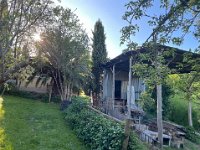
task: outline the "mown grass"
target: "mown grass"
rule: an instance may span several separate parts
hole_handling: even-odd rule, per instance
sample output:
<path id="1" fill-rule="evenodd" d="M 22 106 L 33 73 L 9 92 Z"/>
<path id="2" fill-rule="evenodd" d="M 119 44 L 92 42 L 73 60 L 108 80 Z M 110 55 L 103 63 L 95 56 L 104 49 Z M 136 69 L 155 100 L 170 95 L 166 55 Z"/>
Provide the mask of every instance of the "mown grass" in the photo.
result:
<path id="1" fill-rule="evenodd" d="M 89 149 L 83 145 L 75 135 L 73 131 L 64 123 L 63 117 L 56 104 L 46 104 L 41 102 L 28 99 L 11 96 L 6 96 L 2 98 L 0 96 L 0 150 L 84 150 Z"/>

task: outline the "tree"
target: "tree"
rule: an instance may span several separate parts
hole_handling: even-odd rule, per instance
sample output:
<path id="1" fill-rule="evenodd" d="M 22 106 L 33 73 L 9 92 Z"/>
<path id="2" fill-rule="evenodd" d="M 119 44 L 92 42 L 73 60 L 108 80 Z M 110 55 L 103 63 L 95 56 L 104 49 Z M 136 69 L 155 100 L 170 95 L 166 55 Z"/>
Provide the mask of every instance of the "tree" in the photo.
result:
<path id="1" fill-rule="evenodd" d="M 157 105 L 156 98 L 156 90 L 155 85 L 152 85 L 152 87 L 150 86 L 149 85 L 145 92 L 142 93 L 141 98 L 141 105 L 142 105 L 144 110 L 146 113 L 147 117 L 151 117 L 147 119 L 151 119 L 156 116 L 156 109 Z M 163 112 L 163 118 L 165 119 L 169 119 L 170 111 L 171 111 L 170 104 L 170 96 L 174 95 L 174 93 L 172 89 L 172 86 L 167 82 L 168 80 L 164 82 L 163 81 L 162 87 L 163 93 L 162 91 L 163 103 L 163 108 L 162 106 Z"/>
<path id="2" fill-rule="evenodd" d="M 94 29 L 93 36 L 93 40 L 92 49 L 93 47 L 92 54 L 92 59 L 93 63 L 92 72 L 94 76 L 93 91 L 93 92 L 97 94 L 97 98 L 100 92 L 101 88 L 101 76 L 103 72 L 103 70 L 101 66 L 101 64 L 105 63 L 107 60 L 107 54 L 105 41 L 106 37 L 105 38 L 104 28 L 102 24 L 101 20 L 98 20 L 95 24 Z"/>
<path id="3" fill-rule="evenodd" d="M 152 30 L 151 34 L 148 37 L 142 45 L 143 47 L 147 47 L 149 51 L 145 54 L 141 54 L 139 63 L 135 64 L 134 67 L 135 71 L 139 73 L 137 74 L 145 77 L 147 82 L 151 82 L 156 85 L 157 91 L 157 115 L 158 137 L 161 149 L 163 144 L 162 129 L 162 84 L 163 80 L 170 71 L 168 67 L 168 63 L 164 61 L 164 56 L 169 55 L 166 51 L 160 48 L 158 44 L 167 44 L 171 43 L 179 45 L 183 42 L 184 38 L 189 32 L 193 31 L 194 33 L 193 35 L 198 38 L 199 34 L 199 29 L 198 22 L 200 15 L 199 4 L 200 2 L 197 0 L 193 0 L 183 1 L 185 0 L 171 1 L 168 0 L 164 1 L 160 1 L 160 14 L 156 13 L 156 15 L 152 13 L 151 9 L 155 9 L 155 2 L 151 0 L 140 0 L 136 1 L 131 1 L 125 5 L 127 9 L 123 18 L 125 20 L 129 23 L 128 26 L 122 28 L 122 33 L 121 42 L 122 44 L 126 42 L 128 43 L 127 47 L 131 50 L 136 48 L 137 43 L 133 42 L 132 38 L 141 27 L 135 22 L 142 19 L 147 21 L 147 23 Z M 144 64 L 143 61 L 150 62 L 151 65 Z M 179 35 L 177 31 L 181 31 Z M 173 55 L 173 50 L 170 54 Z"/>
<path id="4" fill-rule="evenodd" d="M 51 76 L 53 80 L 56 85 L 62 101 L 67 100 L 71 100 L 72 93 L 73 87 L 80 87 L 89 71 L 88 65 L 89 65 L 88 37 L 86 33 L 82 28 L 82 26 L 79 22 L 78 17 L 69 9 L 65 9 L 61 7 L 57 7 L 53 11 L 54 18 L 53 16 L 54 23 L 45 28 L 45 31 L 41 34 L 42 40 L 37 43 L 38 54 L 41 59 L 45 59 L 48 65 L 51 72 Z"/>
<path id="5" fill-rule="evenodd" d="M 0 84 L 4 83 L 4 82 L 13 77 L 13 74 L 30 63 L 30 55 L 29 57 L 30 48 L 31 38 L 36 29 L 42 26 L 47 19 L 51 16 L 51 11 L 50 6 L 53 2 L 50 0 L 28 0 L 30 1 L 24 0 L 1 0 L 0 5 L 0 67 Z"/>
<path id="6" fill-rule="evenodd" d="M 193 72 L 189 74 L 187 74 L 180 76 L 181 78 L 180 82 L 181 80 L 182 84 L 181 82 L 182 87 L 181 85 L 180 90 L 186 93 L 186 98 L 188 101 L 188 125 L 192 127 L 193 127 L 192 114 L 192 102 L 193 96 L 195 92 L 194 88 L 195 84 L 195 82 L 199 81 L 199 76 L 200 78 L 199 74 L 195 73 L 197 72 Z"/>
<path id="7" fill-rule="evenodd" d="M 183 58 L 185 58 L 184 61 L 188 63 L 192 66 L 192 71 L 186 75 L 179 76 L 181 77 L 181 79 L 182 83 L 178 85 L 182 85 L 181 84 L 184 86 L 180 86 L 180 89 L 184 92 L 186 93 L 186 98 L 188 101 L 188 125 L 192 127 L 193 127 L 192 114 L 192 105 L 193 95 L 197 95 L 198 90 L 199 92 L 199 84 L 196 83 L 200 82 L 200 60 L 198 58 L 194 59 L 192 59 L 192 56 L 188 54 Z M 198 86 L 196 86 L 197 84 Z"/>
<path id="8" fill-rule="evenodd" d="M 186 74 L 180 75 L 179 78 L 178 82 L 176 83 L 180 91 L 183 91 L 181 92 L 185 93 L 186 100 L 188 101 L 188 125 L 192 127 L 193 127 L 192 110 L 192 103 L 193 99 L 197 99 L 199 90 L 199 86 L 198 82 L 200 82 L 200 62 L 199 58 L 192 58 L 192 57 L 191 53 L 184 55 L 184 62 L 188 64 L 191 64 L 189 65 L 193 67 L 191 69 L 192 71 Z"/>

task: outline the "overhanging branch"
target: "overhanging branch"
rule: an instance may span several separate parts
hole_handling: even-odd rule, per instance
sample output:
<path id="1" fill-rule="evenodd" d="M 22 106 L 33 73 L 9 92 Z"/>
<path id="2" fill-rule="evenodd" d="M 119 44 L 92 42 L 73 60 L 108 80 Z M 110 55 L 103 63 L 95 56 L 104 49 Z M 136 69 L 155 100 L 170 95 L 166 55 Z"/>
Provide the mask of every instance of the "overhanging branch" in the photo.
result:
<path id="1" fill-rule="evenodd" d="M 4 78 L 0 79 L 0 85 L 10 79 L 11 75 L 19 71 L 20 69 L 25 67 L 29 65 L 29 63 L 30 65 L 32 61 L 30 60 L 32 59 L 28 59 L 28 60 L 21 62 L 17 64 L 13 67 L 7 70 L 4 75 Z"/>

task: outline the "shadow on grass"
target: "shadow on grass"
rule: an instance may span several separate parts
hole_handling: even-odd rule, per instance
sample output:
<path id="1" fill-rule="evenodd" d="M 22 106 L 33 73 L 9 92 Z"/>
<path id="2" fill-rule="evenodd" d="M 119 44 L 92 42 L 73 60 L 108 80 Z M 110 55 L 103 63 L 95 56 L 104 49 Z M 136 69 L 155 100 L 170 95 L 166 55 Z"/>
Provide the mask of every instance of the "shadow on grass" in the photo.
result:
<path id="1" fill-rule="evenodd" d="M 59 110 L 58 105 L 54 104 L 47 104 L 22 98 L 11 96 L 5 96 L 4 98 L 0 98 L 0 149 L 3 150 L 56 150 L 83 150 L 87 149 L 77 138 L 71 130 L 64 122 L 61 112 Z"/>

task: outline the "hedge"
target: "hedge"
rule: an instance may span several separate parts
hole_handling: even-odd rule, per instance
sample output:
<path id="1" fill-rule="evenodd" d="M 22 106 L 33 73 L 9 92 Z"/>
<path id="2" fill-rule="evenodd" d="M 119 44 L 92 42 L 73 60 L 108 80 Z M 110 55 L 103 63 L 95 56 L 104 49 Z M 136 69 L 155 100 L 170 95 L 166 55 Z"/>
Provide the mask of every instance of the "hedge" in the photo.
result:
<path id="1" fill-rule="evenodd" d="M 75 98 L 72 103 L 64 112 L 66 122 L 70 125 L 72 129 L 76 132 L 77 136 L 85 142 L 85 144 L 91 147 L 91 149 L 100 150 L 119 150 L 122 148 L 122 144 L 125 136 L 124 135 L 124 126 L 118 123 L 108 119 L 87 107 L 87 102 L 79 98 Z M 130 138 L 130 140 L 128 150 L 140 150 L 147 149 L 146 147 L 138 138 L 133 132 Z"/>
<path id="2" fill-rule="evenodd" d="M 49 101 L 49 95 L 45 93 L 41 93 L 26 91 L 22 91 L 17 89 L 13 89 L 8 91 L 7 92 L 6 90 L 5 95 L 11 95 L 25 98 L 29 99 L 40 100 L 43 102 L 48 103 Z M 51 101 L 51 102 L 58 103 L 60 103 L 61 102 L 60 97 L 53 95 L 52 94 Z"/>
<path id="3" fill-rule="evenodd" d="M 194 128 L 189 126 L 187 127 L 186 128 L 186 139 L 187 139 L 197 144 L 200 144 L 200 136 L 196 134 L 196 132 Z"/>

